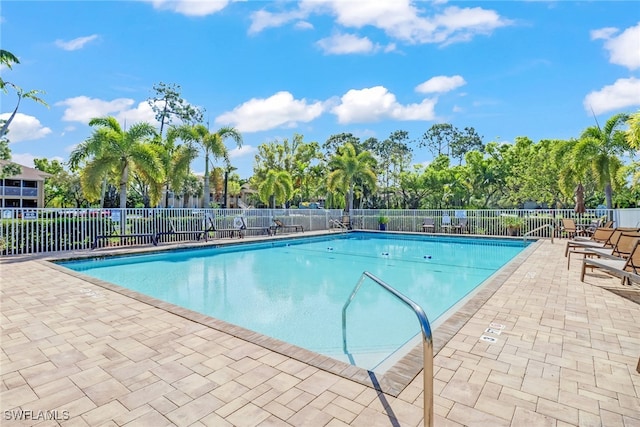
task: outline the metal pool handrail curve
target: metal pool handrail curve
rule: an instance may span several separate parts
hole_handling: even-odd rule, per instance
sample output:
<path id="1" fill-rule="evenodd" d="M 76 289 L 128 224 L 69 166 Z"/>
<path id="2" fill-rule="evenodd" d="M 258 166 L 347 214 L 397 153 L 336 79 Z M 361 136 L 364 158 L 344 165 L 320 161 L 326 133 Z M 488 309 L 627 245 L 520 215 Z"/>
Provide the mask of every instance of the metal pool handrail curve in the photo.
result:
<path id="1" fill-rule="evenodd" d="M 423 372 L 424 420 L 424 426 L 433 427 L 434 423 L 433 414 L 433 344 L 431 327 L 427 317 L 423 309 L 413 301 L 380 279 L 365 270 L 342 308 L 342 316 L 343 348 L 347 354 L 346 333 L 346 310 L 367 277 L 412 309 L 418 318 L 422 332 L 423 356 L 424 369 Z"/>
<path id="2" fill-rule="evenodd" d="M 535 232 L 544 228 L 551 228 L 551 242 L 553 245 L 554 241 L 554 236 L 555 228 L 556 227 L 551 224 L 545 224 L 543 225 L 538 227 L 525 233 L 523 237 L 525 244 L 527 240 L 527 236 L 534 232 Z"/>

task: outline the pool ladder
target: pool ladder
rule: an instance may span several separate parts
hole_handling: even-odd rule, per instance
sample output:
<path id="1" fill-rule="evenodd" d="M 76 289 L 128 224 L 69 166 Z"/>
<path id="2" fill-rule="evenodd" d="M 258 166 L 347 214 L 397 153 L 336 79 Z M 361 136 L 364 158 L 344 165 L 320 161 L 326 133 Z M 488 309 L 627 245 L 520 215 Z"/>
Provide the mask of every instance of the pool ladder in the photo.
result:
<path id="1" fill-rule="evenodd" d="M 330 225 L 332 224 L 339 227 L 343 232 L 346 231 L 348 231 L 348 229 L 346 225 L 340 221 L 335 219 L 329 219 L 329 223 Z"/>
<path id="2" fill-rule="evenodd" d="M 431 328 L 427 317 L 424 311 L 420 306 L 386 283 L 369 272 L 364 271 L 343 307 L 342 314 L 343 349 L 346 354 L 348 354 L 347 350 L 346 335 L 346 311 L 348 307 L 363 283 L 365 279 L 369 278 L 375 283 L 380 286 L 413 310 L 417 317 L 420 324 L 422 334 L 423 356 L 423 381 L 424 411 L 424 427 L 433 427 L 434 423 L 433 414 L 433 345 Z"/>
<path id="3" fill-rule="evenodd" d="M 555 227 L 551 224 L 545 224 L 543 225 L 538 227 L 532 230 L 531 230 L 524 234 L 523 239 L 523 240 L 525 244 L 527 240 L 527 236 L 528 236 L 535 232 L 545 228 L 550 228 L 551 230 L 550 237 L 551 235 L 551 242 L 553 245 L 554 241 Z"/>

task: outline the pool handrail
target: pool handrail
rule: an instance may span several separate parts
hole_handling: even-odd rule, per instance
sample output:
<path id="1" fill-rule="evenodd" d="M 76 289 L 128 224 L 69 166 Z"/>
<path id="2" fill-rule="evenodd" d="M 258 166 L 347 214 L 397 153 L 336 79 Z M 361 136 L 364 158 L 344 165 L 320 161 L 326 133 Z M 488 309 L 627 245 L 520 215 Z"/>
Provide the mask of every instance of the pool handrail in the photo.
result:
<path id="1" fill-rule="evenodd" d="M 418 318 L 420 325 L 422 334 L 423 354 L 423 361 L 424 365 L 423 370 L 424 426 L 433 427 L 434 423 L 433 410 L 433 343 L 431 327 L 427 317 L 423 309 L 413 301 L 383 281 L 365 270 L 342 308 L 343 351 L 347 354 L 346 333 L 346 310 L 367 277 L 412 309 Z"/>
<path id="2" fill-rule="evenodd" d="M 532 230 L 531 230 L 524 234 L 523 239 L 526 244 L 527 238 L 527 236 L 534 232 L 535 232 L 544 228 L 551 228 L 551 243 L 553 244 L 554 242 L 555 226 L 551 224 L 544 224 Z"/>

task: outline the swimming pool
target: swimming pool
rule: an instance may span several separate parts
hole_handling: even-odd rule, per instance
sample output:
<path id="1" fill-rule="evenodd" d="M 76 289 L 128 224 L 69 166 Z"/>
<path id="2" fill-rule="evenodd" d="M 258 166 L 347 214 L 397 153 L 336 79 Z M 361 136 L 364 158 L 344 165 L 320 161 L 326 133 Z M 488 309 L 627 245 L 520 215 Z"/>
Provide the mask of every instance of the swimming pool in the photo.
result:
<path id="1" fill-rule="evenodd" d="M 163 252 L 155 254 L 61 262 L 62 266 L 123 287 L 257 332 L 366 369 L 380 372 L 391 355 L 411 342 L 420 331 L 415 315 L 393 297 L 378 287 L 367 281 L 348 309 L 347 325 L 348 354 L 344 352 L 342 342 L 342 308 L 363 271 L 369 271 L 421 305 L 432 323 L 525 248 L 522 241 L 462 238 L 438 238 L 423 236 L 355 232 L 337 235 Z"/>

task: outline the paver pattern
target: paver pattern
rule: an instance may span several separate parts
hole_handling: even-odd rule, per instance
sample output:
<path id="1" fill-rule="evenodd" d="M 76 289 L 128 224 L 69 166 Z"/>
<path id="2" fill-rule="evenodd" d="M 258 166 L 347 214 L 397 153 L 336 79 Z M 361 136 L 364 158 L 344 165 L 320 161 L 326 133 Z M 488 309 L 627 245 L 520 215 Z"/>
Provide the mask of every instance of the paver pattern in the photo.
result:
<path id="1" fill-rule="evenodd" d="M 3 258 L 0 262 L 1 387 L 0 392 L 1 425 L 126 426 L 418 426 L 423 424 L 422 373 L 396 395 L 379 392 L 372 387 L 296 359 L 63 272 L 39 259 Z M 622 289 L 620 281 L 600 272 L 587 273 L 586 284 L 579 281 L 579 260 L 567 271 L 563 241 L 542 242 L 529 256 L 438 350 L 434 358 L 434 404 L 435 426 L 640 426 L 640 373 L 636 372 L 640 356 L 640 305 L 606 289 Z M 503 325 L 499 335 L 486 331 L 490 324 Z M 640 292 L 640 287 L 625 287 L 626 293 Z M 496 338 L 495 342 L 482 341 L 482 335 Z"/>

